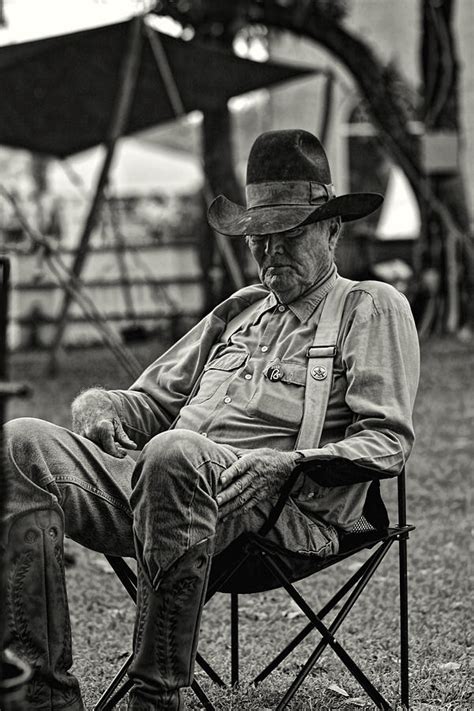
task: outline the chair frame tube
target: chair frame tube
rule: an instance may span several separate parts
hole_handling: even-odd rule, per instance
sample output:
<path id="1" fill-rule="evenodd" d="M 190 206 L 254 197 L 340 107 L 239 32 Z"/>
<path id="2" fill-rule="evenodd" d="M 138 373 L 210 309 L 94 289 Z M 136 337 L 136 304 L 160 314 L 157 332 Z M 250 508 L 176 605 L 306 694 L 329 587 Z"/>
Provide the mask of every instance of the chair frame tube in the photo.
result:
<path id="1" fill-rule="evenodd" d="M 246 544 L 243 555 L 234 567 L 223 572 L 209 587 L 206 602 L 234 576 L 250 555 L 258 555 L 262 562 L 279 580 L 282 586 L 310 621 L 293 639 L 254 679 L 252 683 L 257 684 L 274 671 L 311 631 L 317 630 L 322 638 L 277 706 L 276 711 L 282 711 L 292 699 L 328 645 L 329 645 L 377 706 L 384 711 L 391 711 L 392 707 L 370 681 L 354 660 L 337 641 L 334 636 L 365 588 L 394 542 L 398 540 L 399 548 L 400 623 L 400 696 L 404 708 L 409 711 L 409 651 L 408 604 L 407 540 L 414 527 L 406 524 L 406 484 L 404 469 L 398 477 L 398 529 L 387 539 L 381 541 L 377 549 L 316 614 L 290 582 L 279 564 L 259 541 L 254 539 Z M 93 711 L 109 711 L 118 703 L 132 686 L 131 679 L 123 680 L 133 658 L 132 653 L 123 665 L 96 705 Z M 239 593 L 230 592 L 231 633 L 231 686 L 239 683 Z M 110 556 L 105 556 L 132 600 L 136 603 L 137 587 L 137 577 L 125 560 Z M 208 662 L 198 652 L 196 660 L 206 674 L 217 684 L 224 688 L 226 684 Z M 206 711 L 215 711 L 215 707 L 195 679 L 191 687 Z M 349 593 L 347 598 L 331 624 L 327 628 L 321 620 Z"/>
<path id="2" fill-rule="evenodd" d="M 315 629 L 313 624 L 309 622 L 293 639 L 254 679 L 252 683 L 257 684 L 262 681 L 277 668 L 280 664 L 299 644 L 304 639 Z M 362 576 L 369 566 L 371 561 L 370 557 L 351 577 L 328 602 L 319 612 L 318 616 L 322 619 L 328 614 L 357 582 Z"/>
<path id="3" fill-rule="evenodd" d="M 276 562 L 267 556 L 263 556 L 262 561 L 274 574 L 278 576 L 284 588 L 295 602 L 310 620 L 326 642 L 325 646 L 329 645 L 370 697 L 377 705 L 377 707 L 385 711 L 392 711 L 392 708 L 380 693 L 373 685 L 364 673 L 344 648 L 339 643 L 296 589 L 288 582 L 284 573 Z M 297 688 L 293 688 L 291 696 L 287 693 L 278 706 L 276 711 L 280 711 L 284 708 L 296 692 Z"/>
<path id="4" fill-rule="evenodd" d="M 407 543 L 409 535 L 408 530 L 399 534 L 399 579 L 400 601 L 400 681 L 401 701 L 407 711 L 409 711 L 409 644 L 408 599 L 408 566 Z M 405 470 L 403 469 L 398 478 L 397 484 L 398 494 L 398 504 L 399 528 L 407 528 L 406 519 L 406 479 Z"/>

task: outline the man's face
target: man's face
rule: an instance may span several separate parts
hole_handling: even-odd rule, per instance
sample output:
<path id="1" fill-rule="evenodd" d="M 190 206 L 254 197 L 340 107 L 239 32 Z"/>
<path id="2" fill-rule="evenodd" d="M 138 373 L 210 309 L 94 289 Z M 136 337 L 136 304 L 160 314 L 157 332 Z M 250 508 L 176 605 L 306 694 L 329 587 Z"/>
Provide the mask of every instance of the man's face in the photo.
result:
<path id="1" fill-rule="evenodd" d="M 251 252 L 258 265 L 259 275 L 262 282 L 275 293 L 281 303 L 290 303 L 298 298 L 325 275 L 334 261 L 334 250 L 339 230 L 338 221 L 326 220 L 280 233 L 258 236 L 248 236 L 247 242 Z"/>

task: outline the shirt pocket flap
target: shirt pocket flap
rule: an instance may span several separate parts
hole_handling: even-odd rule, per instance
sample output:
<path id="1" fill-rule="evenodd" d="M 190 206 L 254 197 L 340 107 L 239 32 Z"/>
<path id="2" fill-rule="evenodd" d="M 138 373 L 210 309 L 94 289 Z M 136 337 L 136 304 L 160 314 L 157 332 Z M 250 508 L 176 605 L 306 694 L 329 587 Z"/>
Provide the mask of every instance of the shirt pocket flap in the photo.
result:
<path id="1" fill-rule="evenodd" d="M 247 357 L 247 353 L 244 350 L 239 352 L 226 353 L 214 359 L 204 367 L 204 371 L 212 370 L 231 371 L 236 369 L 243 365 Z"/>
<path id="2" fill-rule="evenodd" d="M 267 366 L 264 371 L 264 376 L 270 380 L 279 380 L 283 383 L 305 386 L 306 382 L 307 369 L 305 365 L 283 361 L 274 361 Z M 270 372 L 277 370 L 277 376 L 273 378 L 270 377 Z"/>
<path id="3" fill-rule="evenodd" d="M 302 365 L 291 364 L 284 366 L 284 370 L 282 378 L 282 381 L 287 383 L 304 386 L 306 383 L 307 370 L 306 366 Z"/>

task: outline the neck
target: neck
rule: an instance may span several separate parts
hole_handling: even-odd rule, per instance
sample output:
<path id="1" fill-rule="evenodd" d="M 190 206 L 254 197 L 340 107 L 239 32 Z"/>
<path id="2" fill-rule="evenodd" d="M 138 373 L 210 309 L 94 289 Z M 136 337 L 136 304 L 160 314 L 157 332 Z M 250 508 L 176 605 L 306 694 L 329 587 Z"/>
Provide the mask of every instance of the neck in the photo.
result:
<path id="1" fill-rule="evenodd" d="M 272 290 L 279 302 L 283 304 L 293 303 L 299 299 L 302 298 L 310 292 L 319 288 L 335 274 L 336 270 L 336 266 L 334 262 L 331 263 L 325 272 L 321 276 L 317 277 L 316 281 L 310 284 L 293 298 L 288 298 L 288 292 L 286 295 L 284 292 L 278 293 Z"/>

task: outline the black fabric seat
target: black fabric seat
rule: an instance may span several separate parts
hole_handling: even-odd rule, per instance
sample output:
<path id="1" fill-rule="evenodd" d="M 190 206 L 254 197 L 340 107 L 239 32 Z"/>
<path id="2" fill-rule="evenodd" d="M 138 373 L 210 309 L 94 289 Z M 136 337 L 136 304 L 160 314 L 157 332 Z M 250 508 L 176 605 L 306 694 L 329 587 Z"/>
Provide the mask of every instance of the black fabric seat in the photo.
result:
<path id="1" fill-rule="evenodd" d="M 329 645 L 379 709 L 395 709 L 397 701 L 390 703 L 375 686 L 334 637 L 394 543 L 399 543 L 400 633 L 400 700 L 405 709 L 409 709 L 408 656 L 407 539 L 414 526 L 406 524 L 405 471 L 398 478 L 398 526 L 342 535 L 338 554 L 322 559 L 309 555 L 290 552 L 270 542 L 261 534 L 244 534 L 214 559 L 207 596 L 207 601 L 217 592 L 229 593 L 231 598 L 231 685 L 239 681 L 239 596 L 283 587 L 308 619 L 307 623 L 252 681 L 257 684 L 270 675 L 298 646 L 310 633 L 317 631 L 321 638 L 289 688 L 275 708 L 280 711 L 286 707 Z M 371 553 L 350 577 L 334 593 L 329 601 L 319 611 L 314 611 L 294 587 L 293 583 L 320 572 L 368 549 Z M 105 711 L 113 708 L 131 687 L 130 681 L 124 678 L 132 657 L 131 655 L 96 705 L 94 711 Z M 136 575 L 122 558 L 106 557 L 132 598 L 136 599 Z M 221 686 L 227 685 L 207 661 L 198 653 L 196 661 L 214 682 Z M 192 687 L 206 710 L 215 711 L 215 707 L 195 679 Z M 291 481 L 282 493 L 267 529 L 273 525 L 292 486 Z M 340 606 L 330 625 L 326 626 L 323 620 L 336 606 Z"/>

